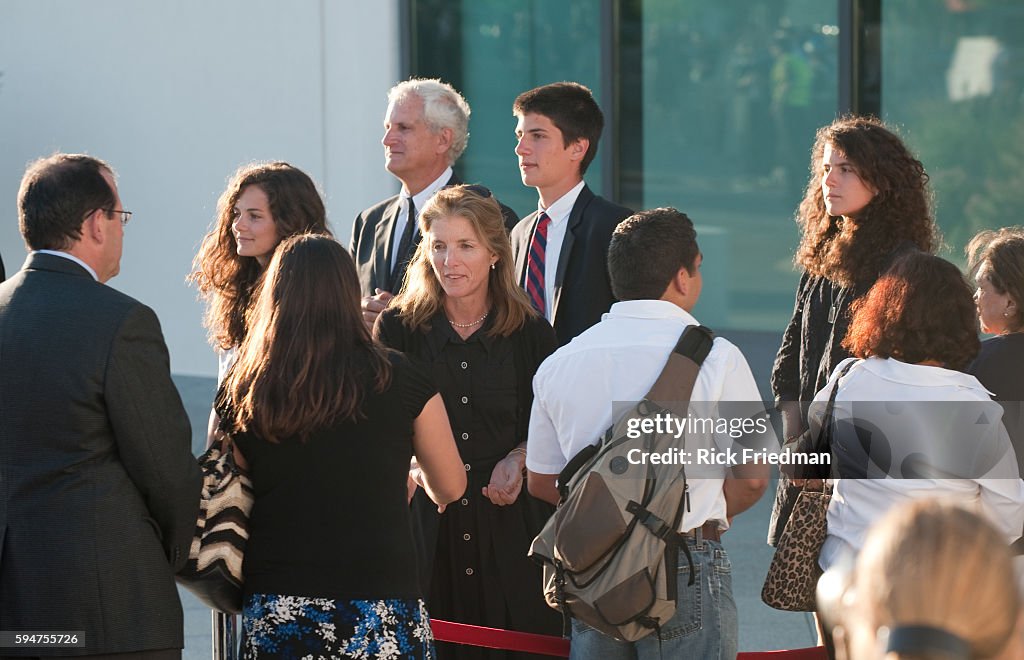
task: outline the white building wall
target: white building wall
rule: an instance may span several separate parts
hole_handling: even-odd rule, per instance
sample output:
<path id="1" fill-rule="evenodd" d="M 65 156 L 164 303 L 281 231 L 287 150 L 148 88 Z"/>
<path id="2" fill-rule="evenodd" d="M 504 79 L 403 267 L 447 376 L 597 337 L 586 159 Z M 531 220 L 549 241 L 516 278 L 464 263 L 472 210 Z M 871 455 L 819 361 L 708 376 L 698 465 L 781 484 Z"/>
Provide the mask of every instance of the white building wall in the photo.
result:
<path id="1" fill-rule="evenodd" d="M 120 275 L 109 284 L 154 307 L 162 323 L 174 373 L 213 376 L 217 366 L 201 324 L 202 310 L 194 289 L 184 283 L 199 243 L 213 220 L 216 202 L 230 174 L 241 164 L 254 160 L 285 160 L 309 173 L 325 193 L 331 227 L 346 244 L 357 212 L 396 191 L 397 184 L 384 170 L 380 138 L 387 90 L 399 76 L 398 0 L 166 0 L 158 2 L 131 0 L 0 0 L 0 210 L 0 249 L 8 274 L 19 268 L 26 252 L 17 228 L 16 193 L 26 163 L 57 151 L 85 152 L 108 161 L 117 171 L 123 205 L 135 215 L 126 232 Z"/>

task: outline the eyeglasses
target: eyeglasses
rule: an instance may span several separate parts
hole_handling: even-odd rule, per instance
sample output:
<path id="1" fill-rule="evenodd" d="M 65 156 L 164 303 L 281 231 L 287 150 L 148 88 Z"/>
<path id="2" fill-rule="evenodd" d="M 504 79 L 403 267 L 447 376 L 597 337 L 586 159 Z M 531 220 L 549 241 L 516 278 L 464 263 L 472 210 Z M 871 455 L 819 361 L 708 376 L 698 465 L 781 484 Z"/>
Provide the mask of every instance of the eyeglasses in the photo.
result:
<path id="1" fill-rule="evenodd" d="M 455 185 L 448 185 L 444 186 L 444 189 L 458 189 L 467 191 L 484 198 L 488 198 L 492 197 L 492 192 L 484 186 L 476 184 L 459 184 Z"/>
<path id="2" fill-rule="evenodd" d="M 129 222 L 132 216 L 132 212 L 123 210 L 113 209 L 101 209 L 105 212 L 109 214 L 120 214 L 120 221 L 122 226 L 126 226 Z"/>

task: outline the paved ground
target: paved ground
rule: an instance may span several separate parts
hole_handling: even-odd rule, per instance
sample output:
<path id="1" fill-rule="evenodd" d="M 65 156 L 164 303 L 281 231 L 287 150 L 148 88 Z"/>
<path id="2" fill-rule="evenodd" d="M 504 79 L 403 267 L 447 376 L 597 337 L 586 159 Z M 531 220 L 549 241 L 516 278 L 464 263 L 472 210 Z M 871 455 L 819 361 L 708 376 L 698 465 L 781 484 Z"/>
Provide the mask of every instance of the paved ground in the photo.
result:
<path id="1" fill-rule="evenodd" d="M 723 540 L 733 564 L 733 588 L 740 619 L 740 650 L 747 651 L 806 647 L 815 644 L 814 626 L 810 615 L 780 612 L 763 605 L 760 600 L 760 590 L 773 551 L 764 543 L 770 512 L 772 487 L 755 507 L 738 518 Z M 193 449 L 198 455 L 205 440 L 205 429 L 214 387 L 214 380 L 183 376 L 175 378 L 193 423 Z M 187 592 L 181 591 L 185 611 L 186 633 L 185 659 L 190 660 L 209 658 L 211 653 L 211 612 Z M 768 375 L 778 342 L 778 335 L 766 333 L 722 333 L 744 350 L 764 396 L 767 392 Z"/>

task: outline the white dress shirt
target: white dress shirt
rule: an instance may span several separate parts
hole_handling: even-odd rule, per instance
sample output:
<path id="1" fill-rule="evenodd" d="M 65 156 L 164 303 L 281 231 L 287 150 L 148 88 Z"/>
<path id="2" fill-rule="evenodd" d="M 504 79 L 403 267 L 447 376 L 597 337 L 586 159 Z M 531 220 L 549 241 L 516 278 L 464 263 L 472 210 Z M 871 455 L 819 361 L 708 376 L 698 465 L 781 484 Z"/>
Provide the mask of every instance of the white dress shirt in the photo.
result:
<path id="1" fill-rule="evenodd" d="M 34 253 L 45 254 L 61 257 L 72 261 L 78 264 L 87 270 L 94 280 L 99 281 L 95 270 L 79 258 L 67 252 L 44 249 L 34 251 Z"/>
<path id="2" fill-rule="evenodd" d="M 683 329 L 698 322 L 692 315 L 672 303 L 658 300 L 616 302 L 599 322 L 558 350 L 542 363 L 533 381 L 535 396 L 530 419 L 526 463 L 529 470 L 541 474 L 557 474 L 581 449 L 597 441 L 613 420 L 613 402 L 637 402 L 645 396 L 661 372 Z M 727 340 L 717 337 L 699 373 L 691 397 L 691 402 L 760 402 L 761 398 L 746 360 L 738 348 Z M 691 470 L 687 467 L 687 477 L 690 488 L 690 509 L 684 513 L 679 531 L 687 531 L 714 519 L 723 530 L 728 527 L 721 476 L 690 478 Z M 687 448 L 694 439 L 687 435 Z"/>
<path id="3" fill-rule="evenodd" d="M 546 213 L 551 221 L 548 227 L 547 238 L 545 250 L 545 270 L 544 274 L 545 282 L 545 316 L 550 323 L 552 319 L 556 275 L 569 219 L 573 207 L 586 182 L 581 180 L 578 184 L 553 203 L 546 209 L 539 204 L 538 213 Z"/>
<path id="4" fill-rule="evenodd" d="M 402 236 L 409 221 L 409 201 L 410 195 L 408 189 L 403 185 L 400 195 L 401 210 L 396 219 L 391 248 L 391 264 L 396 265 L 399 258 L 398 251 Z M 412 201 L 418 214 L 433 195 L 447 184 L 453 173 L 452 167 L 447 167 L 442 174 L 424 189 L 412 197 Z M 413 232 L 413 240 L 419 232 L 419 227 L 415 226 Z M 416 222 L 415 217 L 411 221 Z"/>
<path id="5" fill-rule="evenodd" d="M 894 506 L 907 501 L 929 497 L 947 498 L 986 516 L 1011 542 L 1020 536 L 1024 522 L 1024 484 L 1017 473 L 1016 458 L 1001 420 L 1002 410 L 974 376 L 938 367 L 905 363 L 894 359 L 868 358 L 853 366 L 840 382 L 834 413 L 836 421 L 849 420 L 859 408 L 857 427 L 869 428 L 887 441 L 893 466 L 911 452 L 924 456 L 941 453 L 943 437 L 1002 447 L 998 463 L 981 475 L 964 475 L 972 478 L 896 478 L 881 471 L 876 478 L 836 478 L 827 516 L 828 535 L 818 562 L 825 570 L 846 554 L 855 554 L 863 547 L 869 528 Z M 828 383 L 814 398 L 820 405 L 812 408 L 811 419 L 818 425 L 836 377 L 852 358 L 837 365 Z M 992 423 L 978 423 L 982 412 Z M 945 411 L 963 412 L 959 416 L 941 413 Z M 866 405 L 862 402 L 882 402 L 886 405 Z M 834 441 L 844 443 L 847 434 Z M 942 406 L 943 402 L 961 404 Z"/>

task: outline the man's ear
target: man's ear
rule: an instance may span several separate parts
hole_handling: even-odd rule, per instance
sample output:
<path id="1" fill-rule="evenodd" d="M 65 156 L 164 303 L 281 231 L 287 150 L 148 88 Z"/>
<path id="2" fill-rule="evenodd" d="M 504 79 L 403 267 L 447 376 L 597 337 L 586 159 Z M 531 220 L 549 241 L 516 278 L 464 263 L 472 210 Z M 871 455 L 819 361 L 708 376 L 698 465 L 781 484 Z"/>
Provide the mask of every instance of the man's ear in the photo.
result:
<path id="1" fill-rule="evenodd" d="M 452 128 L 442 128 L 437 134 L 439 139 L 437 153 L 441 154 L 445 153 L 450 149 L 453 142 L 454 134 Z"/>
<path id="2" fill-rule="evenodd" d="M 100 209 L 95 209 L 84 218 L 81 228 L 82 238 L 94 243 L 103 244 L 106 233 L 106 221 L 105 212 Z"/>
<path id="3" fill-rule="evenodd" d="M 576 140 L 569 145 L 570 158 L 574 161 L 582 161 L 589 148 L 589 139 L 581 137 Z"/>

